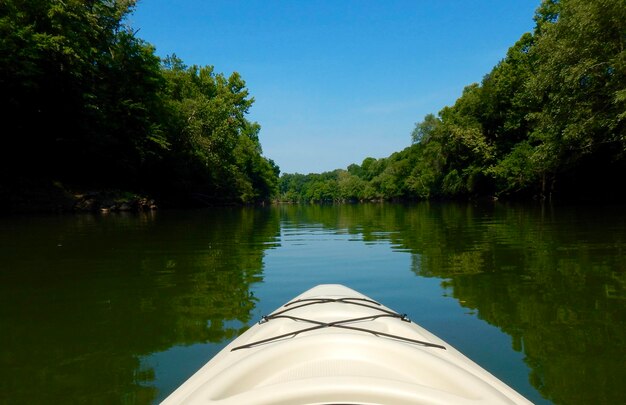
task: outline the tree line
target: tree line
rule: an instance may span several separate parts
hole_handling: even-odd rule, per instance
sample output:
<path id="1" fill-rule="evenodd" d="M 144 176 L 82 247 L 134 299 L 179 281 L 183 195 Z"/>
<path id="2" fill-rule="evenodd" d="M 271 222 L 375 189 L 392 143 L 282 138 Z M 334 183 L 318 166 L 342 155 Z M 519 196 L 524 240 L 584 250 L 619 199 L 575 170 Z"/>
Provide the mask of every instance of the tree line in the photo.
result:
<path id="1" fill-rule="evenodd" d="M 188 66 L 174 55 L 161 59 L 155 53 L 154 47 L 138 37 L 125 20 L 134 10 L 136 0 L 28 0 L 3 0 L 0 4 L 0 107 L 2 113 L 0 159 L 0 196 L 5 203 L 25 189 L 53 187 L 72 189 L 118 189 L 152 194 L 169 204 L 253 203 L 267 200 L 276 192 L 279 168 L 263 155 L 258 136 L 260 126 L 245 117 L 254 101 L 239 74 L 226 75 L 215 72 L 211 66 Z"/>
<path id="2" fill-rule="evenodd" d="M 623 0 L 544 0 L 536 10 L 534 31 L 523 35 L 508 51 L 505 57 L 478 83 L 467 86 L 454 105 L 443 108 L 437 115 L 430 114 L 414 126 L 410 147 L 381 159 L 367 158 L 360 164 L 352 164 L 347 168 L 319 174 L 283 174 L 279 183 L 280 199 L 284 201 L 352 201 L 374 200 L 495 197 L 524 198 L 530 197 L 569 200 L 623 199 L 626 195 L 626 5 Z"/>
<path id="3" fill-rule="evenodd" d="M 175 54 L 163 59 L 126 22 L 137 1 L 73 0 L 6 0 L 0 3 L 0 80 L 2 123 L 0 157 L 0 206 L 9 205 L 24 190 L 55 188 L 80 189 L 120 189 L 151 194 L 170 205 L 244 203 L 265 201 L 276 196 L 283 201 L 329 201 L 496 197 L 624 198 L 626 151 L 626 6 L 622 0 L 544 0 L 536 10 L 534 31 L 523 35 L 482 81 L 466 87 L 455 104 L 427 116 L 413 128 L 411 146 L 384 159 L 365 158 L 362 163 L 322 174 L 285 174 L 278 180 L 279 168 L 263 155 L 258 137 L 260 126 L 245 117 L 254 101 L 237 72 L 227 76 L 208 66 L 187 66 Z"/>

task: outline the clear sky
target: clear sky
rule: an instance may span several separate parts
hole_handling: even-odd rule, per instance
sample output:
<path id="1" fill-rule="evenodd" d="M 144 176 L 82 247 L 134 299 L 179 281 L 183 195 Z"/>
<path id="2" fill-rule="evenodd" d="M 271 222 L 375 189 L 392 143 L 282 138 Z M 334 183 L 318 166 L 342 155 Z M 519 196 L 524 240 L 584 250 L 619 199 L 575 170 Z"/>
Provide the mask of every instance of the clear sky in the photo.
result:
<path id="1" fill-rule="evenodd" d="M 480 81 L 506 54 L 507 49 L 534 26 L 533 17 L 540 0 L 179 0 L 141 0 L 128 22 L 138 31 L 137 36 L 154 45 L 159 56 L 175 54 L 188 65 L 213 65 L 216 71 L 229 75 L 235 71 L 241 74 L 255 100 L 248 118 L 261 124 L 260 139 L 265 156 L 275 161 L 284 173 L 317 173 L 346 167 L 353 162 L 359 164 L 367 157 L 382 158 L 410 146 L 413 127 L 428 113 L 438 113 L 444 106 L 453 104 L 466 85 Z"/>

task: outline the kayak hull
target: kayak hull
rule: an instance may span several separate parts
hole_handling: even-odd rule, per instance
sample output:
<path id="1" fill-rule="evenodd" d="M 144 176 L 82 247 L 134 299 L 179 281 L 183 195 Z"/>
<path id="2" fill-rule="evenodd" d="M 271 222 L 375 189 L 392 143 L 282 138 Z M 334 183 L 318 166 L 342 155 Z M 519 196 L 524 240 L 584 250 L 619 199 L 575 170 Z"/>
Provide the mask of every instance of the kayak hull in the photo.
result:
<path id="1" fill-rule="evenodd" d="M 418 325 L 362 294 L 342 285 L 326 284 L 310 289 L 275 311 L 232 342 L 166 399 L 163 404 L 195 403 L 214 404 L 409 404 L 469 404 L 482 403 L 505 404 L 530 404 L 525 398 L 442 340 Z"/>

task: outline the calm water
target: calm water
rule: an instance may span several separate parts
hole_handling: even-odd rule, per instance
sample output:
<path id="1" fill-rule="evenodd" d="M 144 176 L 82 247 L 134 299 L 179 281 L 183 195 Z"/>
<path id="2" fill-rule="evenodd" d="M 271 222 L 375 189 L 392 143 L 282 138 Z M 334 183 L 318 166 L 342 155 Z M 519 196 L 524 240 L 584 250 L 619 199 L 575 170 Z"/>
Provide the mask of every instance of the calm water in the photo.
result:
<path id="1" fill-rule="evenodd" d="M 407 205 L 377 204 L 330 206 L 289 206 L 185 212 L 166 211 L 137 215 L 79 215 L 0 218 L 0 403 L 158 403 L 225 345 L 254 322 L 294 296 L 319 283 L 344 283 L 404 313 L 454 346 L 534 402 L 564 404 L 625 404 L 626 396 L 626 207 L 574 207 L 431 204 Z"/>

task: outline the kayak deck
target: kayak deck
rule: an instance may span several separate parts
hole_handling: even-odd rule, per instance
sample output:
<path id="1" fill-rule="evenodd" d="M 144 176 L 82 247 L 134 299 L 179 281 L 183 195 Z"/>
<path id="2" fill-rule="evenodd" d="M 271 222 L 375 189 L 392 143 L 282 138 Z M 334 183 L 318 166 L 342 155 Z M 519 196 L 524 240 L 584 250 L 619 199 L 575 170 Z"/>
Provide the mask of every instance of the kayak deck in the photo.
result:
<path id="1" fill-rule="evenodd" d="M 466 404 L 472 403 L 521 404 L 530 403 L 515 391 L 436 336 L 401 315 L 361 294 L 342 285 L 320 285 L 305 292 L 269 315 L 232 342 L 166 399 L 163 403 L 256 404 Z"/>

